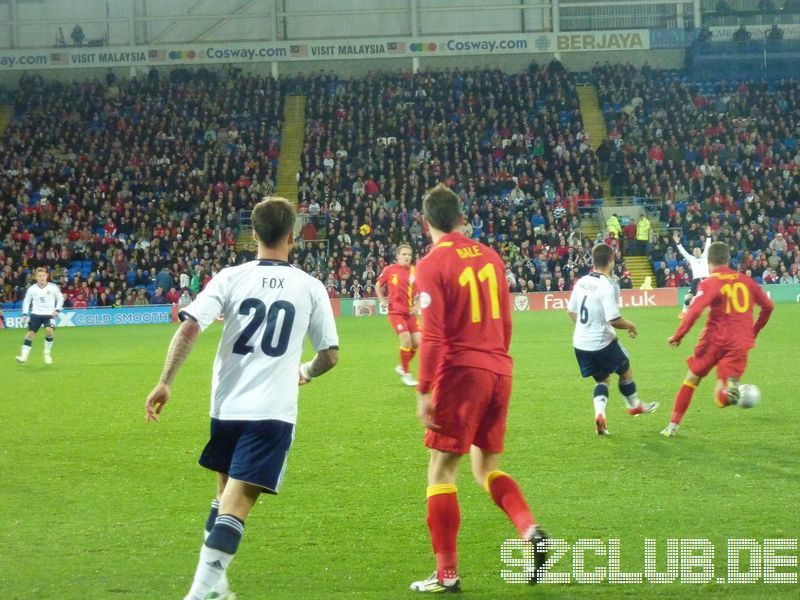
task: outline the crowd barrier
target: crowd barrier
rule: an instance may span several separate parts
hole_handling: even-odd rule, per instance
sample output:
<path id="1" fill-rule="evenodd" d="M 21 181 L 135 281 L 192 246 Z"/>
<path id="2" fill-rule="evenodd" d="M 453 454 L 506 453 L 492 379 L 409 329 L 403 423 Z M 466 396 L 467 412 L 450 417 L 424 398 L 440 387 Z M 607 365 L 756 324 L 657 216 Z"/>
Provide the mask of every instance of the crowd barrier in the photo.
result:
<path id="1" fill-rule="evenodd" d="M 65 327 L 156 324 L 176 322 L 179 308 L 175 305 L 155 305 L 138 307 L 66 309 L 58 316 L 56 327 Z M 650 290 L 621 290 L 620 300 L 622 308 L 653 307 L 674 307 L 682 304 L 689 288 L 659 288 Z M 570 292 L 541 292 L 522 294 L 512 294 L 514 312 L 552 310 L 566 310 Z M 351 298 L 331 299 L 335 317 L 364 317 L 385 315 L 386 311 L 381 307 L 377 298 L 350 299 Z M 800 303 L 800 285 L 768 285 L 762 286 L 775 303 Z M 26 328 L 25 318 L 20 310 L 7 310 L 4 315 L 6 328 Z"/>

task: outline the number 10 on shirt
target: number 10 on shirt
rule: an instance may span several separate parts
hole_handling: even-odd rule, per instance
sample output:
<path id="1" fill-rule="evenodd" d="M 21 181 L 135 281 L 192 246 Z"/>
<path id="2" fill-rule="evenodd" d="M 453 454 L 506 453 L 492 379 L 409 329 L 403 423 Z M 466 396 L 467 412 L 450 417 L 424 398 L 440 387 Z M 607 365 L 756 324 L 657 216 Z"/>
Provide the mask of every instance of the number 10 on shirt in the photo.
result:
<path id="1" fill-rule="evenodd" d="M 481 301 L 479 289 L 478 290 L 479 283 L 488 282 L 490 300 L 491 316 L 492 319 L 500 319 L 498 281 L 493 263 L 486 263 L 477 273 L 477 279 L 475 271 L 472 266 L 467 266 L 461 273 L 459 277 L 459 284 L 463 287 L 468 285 L 470 290 L 471 306 L 471 322 L 476 323 L 481 322 Z"/>

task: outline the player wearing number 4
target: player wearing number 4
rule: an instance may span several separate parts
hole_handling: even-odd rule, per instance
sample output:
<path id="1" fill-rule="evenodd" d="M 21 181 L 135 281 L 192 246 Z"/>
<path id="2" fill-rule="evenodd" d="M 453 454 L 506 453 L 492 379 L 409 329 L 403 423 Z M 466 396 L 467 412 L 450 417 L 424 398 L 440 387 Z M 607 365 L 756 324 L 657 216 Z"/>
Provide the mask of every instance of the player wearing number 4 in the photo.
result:
<path id="1" fill-rule="evenodd" d="M 615 252 L 610 246 L 600 243 L 592 249 L 594 271 L 578 280 L 573 289 L 568 305 L 569 316 L 575 324 L 573 343 L 578 364 L 583 377 L 593 377 L 596 383 L 594 389 L 595 428 L 598 435 L 608 435 L 606 415 L 606 405 L 608 400 L 610 376 L 615 373 L 619 376 L 619 390 L 624 398 L 629 414 L 636 416 L 640 414 L 653 412 L 658 406 L 657 402 L 642 404 L 639 398 L 628 355 L 617 339 L 615 329 L 627 330 L 630 338 L 636 338 L 637 330 L 635 324 L 622 318 L 620 311 L 619 287 L 611 278 L 615 265 Z"/>
<path id="2" fill-rule="evenodd" d="M 769 319 L 774 306 L 772 301 L 754 280 L 729 268 L 730 253 L 727 244 L 716 242 L 709 247 L 708 257 L 710 277 L 701 282 L 696 296 L 676 333 L 667 340 L 670 346 L 677 347 L 705 309 L 709 307 L 709 317 L 692 355 L 687 361 L 689 370 L 676 397 L 670 424 L 660 433 L 668 437 L 675 436 L 682 419 L 690 404 L 694 391 L 705 376 L 716 366 L 717 380 L 714 395 L 719 406 L 723 407 L 737 403 L 739 398 L 739 380 L 746 369 L 748 352 L 755 344 L 755 339 Z M 754 303 L 760 306 L 759 315 L 754 325 L 753 316 Z"/>
<path id="3" fill-rule="evenodd" d="M 190 353 L 199 333 L 224 314 L 224 326 L 213 368 L 210 439 L 200 456 L 199 464 L 217 473 L 217 494 L 206 524 L 206 537 L 192 586 L 185 600 L 203 600 L 207 598 L 232 598 L 225 574 L 242 538 L 245 520 L 261 493 L 277 494 L 283 479 L 287 456 L 293 440 L 297 413 L 298 385 L 303 385 L 332 368 L 338 360 L 338 340 L 332 308 L 323 284 L 287 262 L 293 239 L 295 210 L 285 199 L 271 198 L 257 204 L 252 213 L 253 235 L 259 249 L 256 260 L 220 271 L 180 315 L 183 320 L 170 345 L 161 380 L 146 399 L 146 421 L 157 420 L 170 396 L 170 388 L 177 372 Z M 314 359 L 299 366 L 306 333 L 317 353 Z"/>
<path id="4" fill-rule="evenodd" d="M 416 386 L 417 382 L 409 371 L 409 365 L 417 350 L 421 336 L 417 322 L 415 302 L 415 274 L 413 265 L 411 264 L 413 255 L 411 246 L 403 244 L 396 248 L 396 263 L 384 268 L 377 280 L 376 291 L 383 309 L 388 309 L 388 317 L 393 329 L 397 335 L 400 346 L 400 364 L 396 366 L 395 371 L 400 376 L 403 383 L 409 386 Z M 388 295 L 384 295 L 384 285 L 388 291 Z"/>
<path id="5" fill-rule="evenodd" d="M 427 496 L 427 520 L 436 561 L 436 570 L 429 578 L 411 583 L 411 590 L 424 593 L 460 592 L 457 561 L 457 538 L 460 525 L 460 512 L 455 483 L 461 456 L 470 453 L 474 477 L 512 522 L 521 538 L 526 539 L 533 559 L 527 574 L 533 584 L 546 559 L 545 534 L 538 526 L 518 485 L 513 478 L 498 469 L 503 449 L 507 413 L 511 390 L 512 360 L 508 353 L 511 336 L 511 304 L 503 262 L 495 251 L 466 237 L 457 230 L 461 223 L 460 199 L 452 190 L 441 184 L 428 192 L 423 201 L 424 215 L 434 246 L 430 253 L 417 264 L 417 276 L 423 335 L 420 347 L 420 366 L 417 390 L 419 418 L 426 428 L 425 444 L 430 450 Z"/>

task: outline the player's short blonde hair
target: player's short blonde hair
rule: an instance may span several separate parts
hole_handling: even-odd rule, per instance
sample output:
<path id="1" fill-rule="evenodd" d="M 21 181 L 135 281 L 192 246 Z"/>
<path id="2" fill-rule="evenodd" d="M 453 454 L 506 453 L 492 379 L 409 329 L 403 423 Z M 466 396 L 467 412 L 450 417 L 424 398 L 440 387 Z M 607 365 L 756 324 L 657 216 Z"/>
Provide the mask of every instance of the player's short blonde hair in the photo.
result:
<path id="1" fill-rule="evenodd" d="M 404 243 L 402 243 L 395 248 L 395 254 L 397 254 L 403 249 L 408 249 L 412 254 L 413 256 L 413 249 L 410 244 Z"/>
<path id="2" fill-rule="evenodd" d="M 37 274 L 40 272 L 45 272 L 43 273 L 47 274 L 47 269 L 43 267 L 39 267 L 35 269 L 35 273 Z"/>

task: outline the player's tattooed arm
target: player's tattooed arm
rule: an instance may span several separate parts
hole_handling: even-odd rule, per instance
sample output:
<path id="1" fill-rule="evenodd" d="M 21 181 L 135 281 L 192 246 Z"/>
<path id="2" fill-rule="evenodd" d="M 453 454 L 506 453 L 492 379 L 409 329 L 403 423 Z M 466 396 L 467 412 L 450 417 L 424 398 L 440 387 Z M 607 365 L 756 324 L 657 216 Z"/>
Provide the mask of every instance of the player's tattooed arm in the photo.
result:
<path id="1" fill-rule="evenodd" d="M 159 382 L 171 387 L 177 373 L 191 352 L 200 332 L 200 327 L 194 319 L 190 318 L 183 321 L 173 337 L 169 347 L 161 377 Z"/>
<path id="2" fill-rule="evenodd" d="M 300 381 L 301 385 L 307 383 L 312 379 L 321 375 L 332 369 L 338 363 L 338 347 L 335 347 L 319 351 L 312 360 L 300 365 Z"/>

